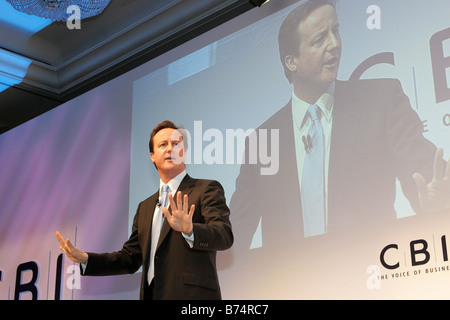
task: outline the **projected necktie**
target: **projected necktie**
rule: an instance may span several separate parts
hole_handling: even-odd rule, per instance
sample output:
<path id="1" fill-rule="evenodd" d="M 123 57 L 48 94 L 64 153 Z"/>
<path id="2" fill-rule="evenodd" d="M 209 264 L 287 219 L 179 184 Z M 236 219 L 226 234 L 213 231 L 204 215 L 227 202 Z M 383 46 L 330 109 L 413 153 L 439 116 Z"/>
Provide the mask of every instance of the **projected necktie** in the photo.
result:
<path id="1" fill-rule="evenodd" d="M 170 190 L 169 186 L 164 184 L 161 188 L 159 201 L 157 205 L 157 209 L 154 214 L 152 226 L 151 237 L 150 265 L 148 271 L 148 284 L 150 284 L 154 276 L 154 261 L 155 253 L 160 234 L 161 229 L 163 222 L 163 216 L 162 207 L 167 207 L 168 197 Z"/>
<path id="2" fill-rule="evenodd" d="M 304 231 L 305 237 L 308 237 L 325 233 L 325 211 L 324 182 L 324 139 L 323 130 L 320 119 L 321 117 L 321 111 L 318 106 L 313 105 L 308 108 L 308 113 L 312 121 L 308 134 L 308 138 L 304 139 L 306 153 L 303 168 L 301 190 Z"/>

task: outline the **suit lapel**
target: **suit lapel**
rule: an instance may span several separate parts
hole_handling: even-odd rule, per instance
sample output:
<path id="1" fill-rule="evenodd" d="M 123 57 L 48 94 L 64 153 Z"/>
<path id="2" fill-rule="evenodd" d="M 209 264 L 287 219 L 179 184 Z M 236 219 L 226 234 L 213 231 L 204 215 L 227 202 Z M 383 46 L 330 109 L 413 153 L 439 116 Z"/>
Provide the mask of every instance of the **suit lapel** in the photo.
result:
<path id="1" fill-rule="evenodd" d="M 342 197 L 342 193 L 347 182 L 347 178 L 348 174 L 351 169 L 351 159 L 354 149 L 355 140 L 357 135 L 362 109 L 362 101 L 356 87 L 351 85 L 347 82 L 337 81 L 336 83 L 331 140 L 331 145 L 329 165 L 328 198 L 329 208 L 330 228 L 338 218 L 336 216 L 337 212 L 333 208 L 339 208 L 339 202 Z"/>
<path id="2" fill-rule="evenodd" d="M 148 210 L 149 214 L 146 214 L 142 215 L 142 221 L 139 228 L 141 228 L 142 234 L 147 235 L 148 235 L 145 248 L 143 248 L 144 256 L 144 261 L 148 262 L 150 250 L 151 238 L 151 233 L 153 221 L 154 213 L 156 208 L 157 200 L 159 196 L 159 192 L 157 192 L 151 196 L 149 200 L 148 207 L 146 210 Z"/>
<path id="3" fill-rule="evenodd" d="M 260 188 L 271 190 L 270 194 L 265 193 L 269 198 L 281 199 L 285 206 L 286 210 L 281 210 L 274 208 L 272 212 L 277 212 L 276 216 L 272 214 L 263 219 L 263 234 L 264 232 L 264 224 L 269 225 L 276 225 L 281 221 L 283 224 L 283 231 L 290 235 L 298 235 L 300 229 L 303 235 L 303 229 L 301 197 L 298 175 L 297 159 L 295 149 L 295 141 L 292 112 L 292 101 L 288 101 L 290 102 L 280 110 L 267 126 L 269 130 L 274 128 L 279 130 L 279 170 L 276 175 L 270 176 L 265 176 L 266 185 L 259 185 Z M 267 205 L 265 201 L 261 201 L 263 211 L 267 210 Z M 291 222 L 286 224 L 287 219 Z M 273 237 L 278 237 L 274 233 Z"/>
<path id="4" fill-rule="evenodd" d="M 281 180 L 285 186 L 286 190 L 291 190 L 292 192 L 300 201 L 295 201 L 295 205 L 297 205 L 300 213 L 301 211 L 301 199 L 300 186 L 298 178 L 298 172 L 297 159 L 295 151 L 295 141 L 292 111 L 292 99 L 282 112 L 286 113 L 280 118 L 284 119 L 282 124 L 279 125 L 280 131 L 280 158 L 281 156 L 283 165 L 280 166 L 279 171 Z M 292 155 L 292 147 L 294 147 L 294 152 Z"/>
<path id="5" fill-rule="evenodd" d="M 280 125 L 280 157 L 285 158 L 279 162 L 284 164 L 280 166 L 279 172 L 281 180 L 278 185 L 283 187 L 283 189 L 292 192 L 292 196 L 289 196 L 286 200 L 290 211 L 294 213 L 294 217 L 290 217 L 290 223 L 284 226 L 284 230 L 292 235 L 296 235 L 294 239 L 303 234 L 304 227 L 303 225 L 301 196 L 297 160 L 295 149 L 295 142 L 294 127 L 292 111 L 292 99 L 284 111 L 285 113 L 282 118 L 289 120 Z"/>

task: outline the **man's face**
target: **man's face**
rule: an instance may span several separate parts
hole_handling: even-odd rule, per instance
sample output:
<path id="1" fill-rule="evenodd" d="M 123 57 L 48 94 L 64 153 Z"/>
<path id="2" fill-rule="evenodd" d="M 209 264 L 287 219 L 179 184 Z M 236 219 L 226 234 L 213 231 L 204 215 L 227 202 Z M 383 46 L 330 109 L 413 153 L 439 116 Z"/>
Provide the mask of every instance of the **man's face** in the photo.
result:
<path id="1" fill-rule="evenodd" d="M 342 48 L 339 32 L 339 25 L 336 13 L 333 7 L 329 5 L 324 5 L 311 12 L 299 25 L 297 31 L 300 38 L 299 56 L 287 56 L 285 62 L 288 68 L 293 72 L 294 84 L 296 89 L 324 92 L 332 82 L 336 80 L 338 72 Z"/>
<path id="2" fill-rule="evenodd" d="M 183 138 L 181 134 L 178 130 L 170 128 L 165 128 L 156 133 L 153 139 L 153 151 L 151 154 L 151 159 L 155 164 L 161 175 L 163 174 L 172 176 L 172 178 L 185 169 L 185 158 Z"/>

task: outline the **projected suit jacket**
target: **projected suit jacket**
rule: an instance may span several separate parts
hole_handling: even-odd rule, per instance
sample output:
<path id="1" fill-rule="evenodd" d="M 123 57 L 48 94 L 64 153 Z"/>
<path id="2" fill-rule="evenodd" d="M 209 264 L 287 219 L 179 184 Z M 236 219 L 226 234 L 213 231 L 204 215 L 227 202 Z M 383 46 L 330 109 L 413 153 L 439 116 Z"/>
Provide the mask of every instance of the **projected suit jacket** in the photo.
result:
<path id="1" fill-rule="evenodd" d="M 397 217 L 394 209 L 396 178 L 401 182 L 402 189 L 415 210 L 419 210 L 417 189 L 412 177 L 414 172 L 421 172 L 426 177 L 431 178 L 435 146 L 423 137 L 423 124 L 412 108 L 398 81 L 389 79 L 336 81 L 330 156 L 328 174 L 328 222 L 327 233 L 356 230 L 355 228 L 391 221 Z M 263 247 L 285 245 L 293 240 L 303 240 L 302 209 L 297 169 L 291 103 L 290 102 L 257 129 L 279 129 L 279 172 L 275 175 L 260 175 L 260 165 L 243 164 L 236 182 L 236 190 L 232 197 L 230 205 L 235 238 L 235 250 L 241 248 L 248 249 L 258 224 L 261 218 L 262 241 Z"/>
<path id="2" fill-rule="evenodd" d="M 195 203 L 195 211 L 193 216 L 194 230 L 194 244 L 192 249 L 187 244 L 181 233 L 173 230 L 165 219 L 163 224 L 155 256 L 155 272 L 154 283 L 156 291 L 156 299 L 220 299 L 221 295 L 216 268 L 216 250 L 224 250 L 232 246 L 233 236 L 229 219 L 229 209 L 226 204 L 223 187 L 217 181 L 209 180 L 193 179 L 187 174 L 177 190 L 189 195 L 189 206 Z M 149 264 L 152 220 L 159 194 L 157 192 L 139 204 L 133 223 L 132 234 L 119 252 L 100 254 L 90 253 L 85 275 L 112 275 L 134 273 L 143 265 L 140 298 L 144 298 L 144 287 L 147 283 L 147 272 Z"/>

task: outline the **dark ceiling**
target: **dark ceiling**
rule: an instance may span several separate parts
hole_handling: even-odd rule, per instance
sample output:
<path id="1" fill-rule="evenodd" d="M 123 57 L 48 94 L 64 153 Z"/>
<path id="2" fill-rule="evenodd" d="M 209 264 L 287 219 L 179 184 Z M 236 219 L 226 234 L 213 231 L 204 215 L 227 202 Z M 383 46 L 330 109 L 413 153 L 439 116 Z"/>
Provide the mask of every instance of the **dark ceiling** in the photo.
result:
<path id="1" fill-rule="evenodd" d="M 5 132 L 145 62 L 252 8 L 248 0 L 112 0 L 102 14 L 81 21 L 81 29 L 70 30 L 64 22 L 55 22 L 34 34 L 2 21 L 0 12 L 0 49 L 33 60 L 22 82 L 7 89 L 0 93 L 0 134 Z"/>

